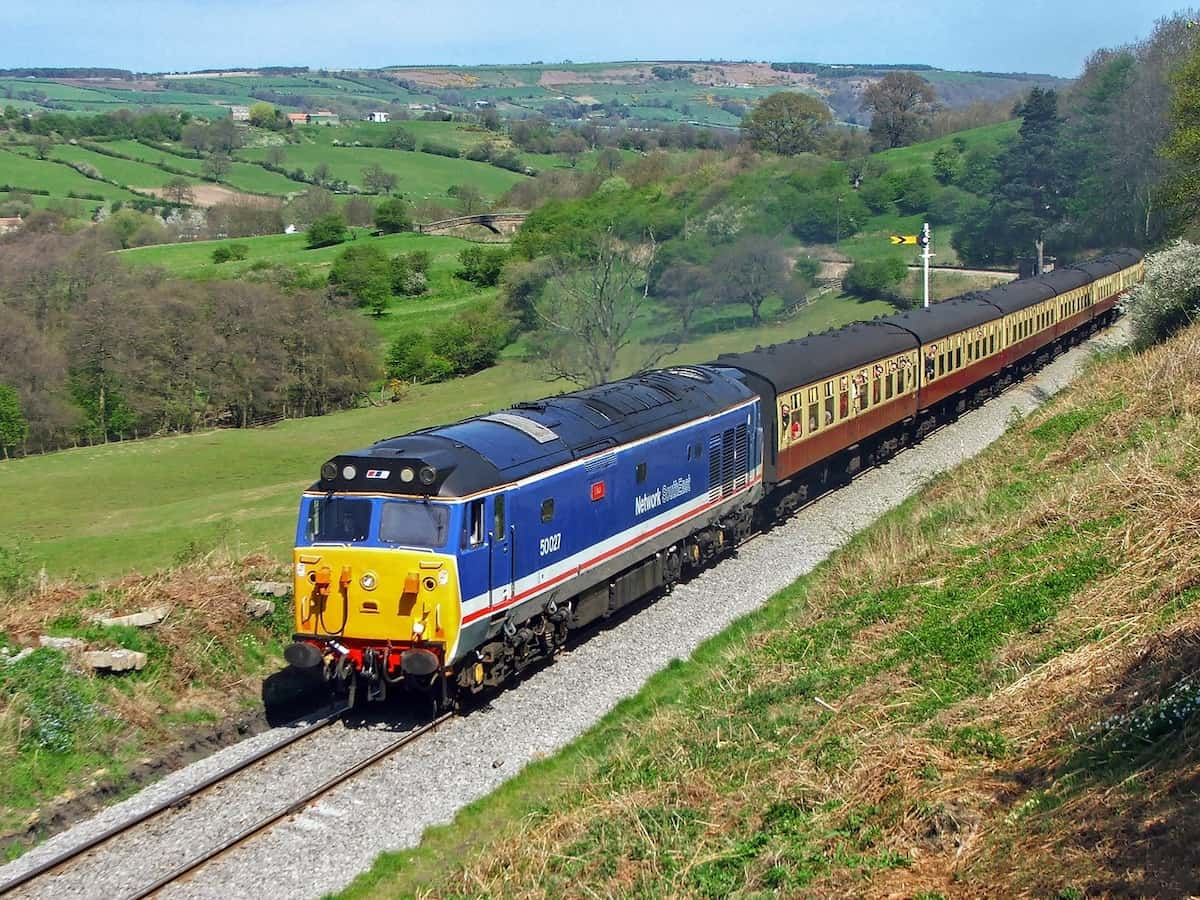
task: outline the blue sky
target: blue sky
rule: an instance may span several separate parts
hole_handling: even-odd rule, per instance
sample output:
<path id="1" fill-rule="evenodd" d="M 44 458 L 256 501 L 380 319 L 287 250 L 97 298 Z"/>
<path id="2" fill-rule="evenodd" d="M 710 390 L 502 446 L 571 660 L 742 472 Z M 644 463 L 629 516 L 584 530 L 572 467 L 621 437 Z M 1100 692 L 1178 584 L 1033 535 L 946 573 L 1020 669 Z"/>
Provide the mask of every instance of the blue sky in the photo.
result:
<path id="1" fill-rule="evenodd" d="M 726 0 L 606 0 L 580 3 L 557 0 L 420 0 L 254 0 L 74 0 L 0 0 L 1 67 L 92 65 L 150 71 L 176 71 L 238 65 L 381 66 L 395 64 L 584 61 L 623 59 L 741 59 L 926 63 L 949 69 L 1044 72 L 1073 77 L 1091 51 L 1148 35 L 1157 19 L 1183 8 L 1160 0 L 1109 2 L 1006 0 L 902 0 L 895 2 L 772 0 L 739 3 Z"/>

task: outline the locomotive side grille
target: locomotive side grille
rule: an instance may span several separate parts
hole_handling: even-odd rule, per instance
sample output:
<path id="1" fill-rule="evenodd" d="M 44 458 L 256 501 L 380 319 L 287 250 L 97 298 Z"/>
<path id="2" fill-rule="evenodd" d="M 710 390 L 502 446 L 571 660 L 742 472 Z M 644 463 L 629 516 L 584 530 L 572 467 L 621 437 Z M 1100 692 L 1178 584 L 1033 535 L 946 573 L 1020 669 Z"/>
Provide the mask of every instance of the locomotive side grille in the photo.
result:
<path id="1" fill-rule="evenodd" d="M 721 497 L 721 458 L 722 436 L 718 433 L 710 437 L 708 451 L 710 463 L 709 470 L 709 501 L 715 501 Z"/>
<path id="2" fill-rule="evenodd" d="M 747 483 L 748 461 L 748 428 L 746 424 L 740 424 L 736 429 L 734 444 L 734 491 L 744 489 Z"/>
<path id="3" fill-rule="evenodd" d="M 729 497 L 733 492 L 734 488 L 735 472 L 736 445 L 734 429 L 727 429 L 722 436 L 722 497 Z"/>

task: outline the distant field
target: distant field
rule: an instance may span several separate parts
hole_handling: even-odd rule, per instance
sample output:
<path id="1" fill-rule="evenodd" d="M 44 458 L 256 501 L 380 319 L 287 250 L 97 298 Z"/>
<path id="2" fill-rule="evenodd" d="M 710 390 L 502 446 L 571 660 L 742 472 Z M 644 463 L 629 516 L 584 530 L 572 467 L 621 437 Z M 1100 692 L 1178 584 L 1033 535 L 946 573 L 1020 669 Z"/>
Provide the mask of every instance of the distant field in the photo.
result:
<path id="1" fill-rule="evenodd" d="M 92 165 L 104 177 L 113 179 L 134 188 L 159 188 L 173 179 L 187 176 L 178 176 L 150 164 L 112 157 L 78 146 L 64 144 L 53 147 L 51 157 Z M 193 183 L 198 183 L 199 179 L 194 177 L 187 177 Z"/>
<path id="2" fill-rule="evenodd" d="M 133 200 L 134 194 L 121 188 L 88 178 L 65 165 L 47 160 L 38 160 L 0 149 L 0 182 L 20 188 L 32 188 L 48 190 L 52 196 L 65 197 L 70 193 L 92 194 L 102 196 L 108 200 Z"/>
<path id="3" fill-rule="evenodd" d="M 156 149 L 135 140 L 104 141 L 104 146 L 121 153 L 152 165 L 166 165 L 173 168 L 185 170 L 194 175 L 200 175 L 202 171 L 202 160 L 178 155 L 166 149 Z"/>
<path id="4" fill-rule="evenodd" d="M 160 267 L 176 276 L 202 279 L 235 278 L 264 262 L 312 270 L 327 269 L 334 259 L 354 242 L 316 249 L 307 249 L 305 234 L 280 235 L 232 239 L 248 248 L 247 260 L 219 264 L 212 263 L 211 255 L 214 248 L 232 242 L 227 240 L 216 240 L 157 245 L 121 251 L 119 256 L 131 265 Z M 471 243 L 452 237 L 406 233 L 371 238 L 367 229 L 354 229 L 360 240 L 371 242 L 385 252 L 391 254 L 419 249 L 428 250 L 437 259 L 443 256 L 456 255 Z"/>
<path id="5" fill-rule="evenodd" d="M 522 361 L 504 360 L 499 366 L 465 379 L 413 389 L 400 404 L 286 422 L 266 428 L 212 432 L 79 449 L 0 464 L 0 491 L 23 498 L 6 512 L 5 541 L 17 536 L 33 560 L 54 575 L 76 571 L 88 578 L 116 576 L 134 569 L 147 571 L 169 565 L 180 553 L 221 546 L 241 553 L 263 548 L 280 557 L 291 547 L 299 491 L 315 480 L 321 462 L 338 451 L 360 447 L 385 436 L 506 407 L 516 400 L 546 396 L 564 388 L 544 382 L 535 368 Z M 701 362 L 722 352 L 782 340 L 883 312 L 887 306 L 828 296 L 782 324 L 721 332 L 692 343 L 671 357 L 672 362 Z"/>
<path id="6" fill-rule="evenodd" d="M 998 146 L 1015 137 L 1020 126 L 1020 120 L 1013 120 L 971 129 L 941 138 L 891 150 L 886 150 L 876 154 L 876 158 L 886 163 L 890 168 L 899 169 L 920 165 L 929 165 L 938 149 L 950 145 L 955 138 L 960 138 L 967 142 L 967 150 L 981 146 Z"/>
<path id="7" fill-rule="evenodd" d="M 358 240 L 371 242 L 389 255 L 421 249 L 432 254 L 428 293 L 419 297 L 394 299 L 383 317 L 368 317 L 378 333 L 381 349 L 385 348 L 401 333 L 412 328 L 428 328 L 451 317 L 465 307 L 495 295 L 496 289 L 483 290 L 453 276 L 459 267 L 458 256 L 471 243 L 454 237 L 408 234 L 371 237 L 366 229 L 357 229 Z M 247 260 L 216 264 L 211 261 L 212 249 L 231 242 L 223 240 L 160 245 L 121 251 L 121 258 L 136 266 L 157 266 L 177 276 L 200 279 L 236 278 L 267 264 L 314 272 L 324 279 L 335 258 L 351 243 L 312 250 L 306 249 L 303 234 L 236 239 L 248 248 Z"/>
<path id="8" fill-rule="evenodd" d="M 526 177 L 487 164 L 415 152 L 366 147 L 333 147 L 313 144 L 287 146 L 285 167 L 291 169 L 299 167 L 309 174 L 321 163 L 328 165 L 333 177 L 361 187 L 363 182 L 362 169 L 376 164 L 397 177 L 397 191 L 410 199 L 431 199 L 444 201 L 449 199 L 448 189 L 453 185 L 474 184 L 486 196 L 495 198 L 507 191 L 512 185 Z M 250 160 L 264 160 L 268 151 L 264 148 L 237 150 L 238 158 Z"/>

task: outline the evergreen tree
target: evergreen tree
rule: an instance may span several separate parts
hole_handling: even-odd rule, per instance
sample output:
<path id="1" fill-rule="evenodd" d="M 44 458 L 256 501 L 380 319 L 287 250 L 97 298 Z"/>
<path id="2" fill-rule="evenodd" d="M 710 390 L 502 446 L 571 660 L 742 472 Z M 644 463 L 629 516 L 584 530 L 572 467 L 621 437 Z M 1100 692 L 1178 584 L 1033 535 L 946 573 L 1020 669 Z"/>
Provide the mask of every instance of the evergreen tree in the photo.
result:
<path id="1" fill-rule="evenodd" d="M 985 264 L 1010 261 L 1030 245 L 1036 250 L 1039 272 L 1042 268 L 1047 234 L 1063 222 L 1072 185 L 1068 172 L 1069 161 L 1063 152 L 1060 134 L 1062 122 L 1058 114 L 1058 101 L 1055 91 L 1034 87 L 1017 111 L 1023 118 L 1017 141 L 1001 154 L 997 162 L 999 177 L 987 204 L 965 216 L 951 241 L 966 262 Z"/>
<path id="2" fill-rule="evenodd" d="M 1018 110 L 1023 119 L 1018 140 L 1001 158 L 1001 178 L 993 209 L 1006 231 L 1009 244 L 1016 249 L 1033 242 L 1038 258 L 1038 272 L 1042 271 L 1046 233 L 1064 216 L 1069 181 L 1063 169 L 1060 142 L 1061 123 L 1056 92 L 1035 87 Z"/>
<path id="3" fill-rule="evenodd" d="M 4 458 L 8 458 L 8 448 L 21 444 L 28 434 L 28 424 L 23 414 L 16 391 L 9 386 L 0 383 L 0 453 Z"/>

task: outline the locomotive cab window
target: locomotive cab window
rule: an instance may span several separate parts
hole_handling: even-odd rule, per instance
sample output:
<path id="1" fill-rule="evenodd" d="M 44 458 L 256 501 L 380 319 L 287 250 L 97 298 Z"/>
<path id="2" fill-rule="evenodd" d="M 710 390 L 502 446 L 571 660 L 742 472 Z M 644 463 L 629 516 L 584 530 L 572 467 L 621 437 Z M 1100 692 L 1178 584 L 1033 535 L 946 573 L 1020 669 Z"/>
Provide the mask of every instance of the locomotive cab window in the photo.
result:
<path id="1" fill-rule="evenodd" d="M 476 546 L 482 543 L 484 539 L 484 508 L 485 500 L 481 498 L 473 501 L 469 504 L 466 526 L 467 546 Z"/>
<path id="2" fill-rule="evenodd" d="M 367 538 L 370 527 L 372 503 L 369 499 L 330 497 L 315 499 L 310 504 L 306 526 L 306 537 L 311 544 L 324 542 L 337 543 L 360 541 Z"/>
<path id="3" fill-rule="evenodd" d="M 647 465 L 645 462 L 637 463 L 636 470 L 636 480 L 638 484 L 642 484 L 646 481 L 647 473 Z M 543 504 L 543 521 L 549 521 L 545 517 L 545 508 Z"/>
<path id="4" fill-rule="evenodd" d="M 550 523 L 554 518 L 555 502 L 552 497 L 542 501 L 540 517 L 542 523 Z"/>

